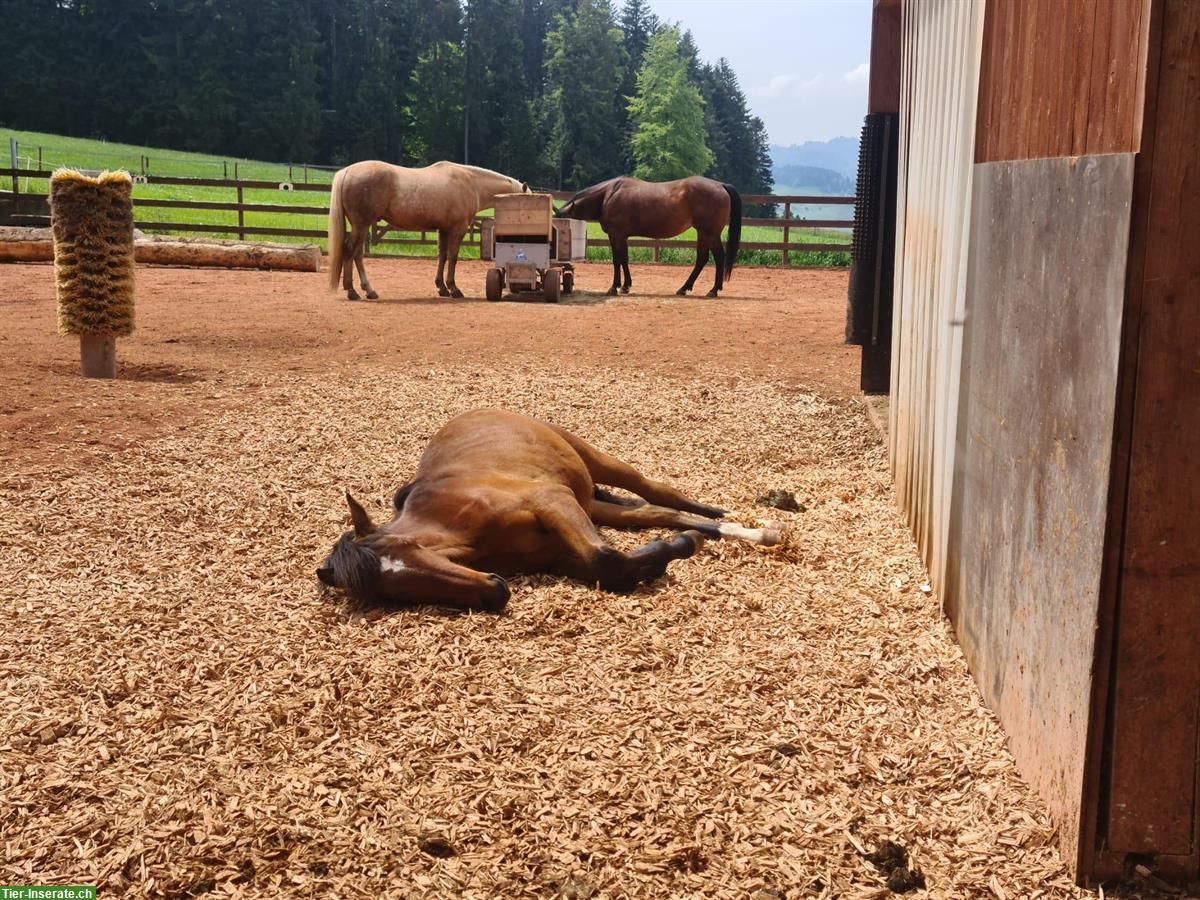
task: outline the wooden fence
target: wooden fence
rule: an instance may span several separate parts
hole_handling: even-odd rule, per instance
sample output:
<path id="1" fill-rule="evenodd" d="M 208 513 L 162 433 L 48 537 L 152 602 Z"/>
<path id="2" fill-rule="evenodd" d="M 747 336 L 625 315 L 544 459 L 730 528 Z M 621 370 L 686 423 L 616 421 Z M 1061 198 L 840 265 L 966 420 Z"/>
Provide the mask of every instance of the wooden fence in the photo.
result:
<path id="1" fill-rule="evenodd" d="M 248 238 L 325 239 L 326 229 L 274 226 L 246 225 L 246 214 L 307 215 L 328 216 L 328 206 L 245 202 L 246 190 L 292 191 L 328 196 L 331 185 L 304 181 L 281 182 L 227 178 L 201 178 L 135 174 L 135 184 L 225 189 L 234 192 L 235 201 L 134 198 L 135 226 L 144 231 L 190 234 L 231 234 L 243 240 Z M 783 205 L 783 218 L 745 217 L 743 227 L 765 226 L 782 230 L 782 241 L 742 241 L 741 250 L 779 251 L 781 264 L 790 266 L 792 253 L 829 251 L 849 253 L 850 244 L 829 241 L 813 243 L 796 240 L 799 229 L 837 229 L 849 232 L 853 221 L 842 219 L 816 219 L 793 216 L 793 207 L 854 205 L 854 197 L 743 195 L 743 204 L 748 207 L 762 204 Z M 37 225 L 49 215 L 44 203 L 44 192 L 20 192 L 20 179 L 49 179 L 52 170 L 12 168 L 7 174 L 11 177 L 11 191 L 0 191 L 0 221 L 4 221 L 4 208 L 11 210 L 7 218 L 15 224 Z M 236 224 L 153 221 L 138 217 L 139 210 L 153 209 L 200 210 L 237 213 Z M 437 235 L 433 232 L 420 232 L 418 237 L 386 237 L 389 228 L 379 223 L 373 227 L 368 248 L 437 246 Z M 656 262 L 664 249 L 694 250 L 693 241 L 677 239 L 661 240 L 631 239 L 629 247 L 651 248 Z M 477 218 L 462 244 L 479 249 L 481 219 Z M 588 248 L 608 248 L 605 238 L 589 237 Z M 552 192 L 556 200 L 570 199 L 572 192 Z"/>

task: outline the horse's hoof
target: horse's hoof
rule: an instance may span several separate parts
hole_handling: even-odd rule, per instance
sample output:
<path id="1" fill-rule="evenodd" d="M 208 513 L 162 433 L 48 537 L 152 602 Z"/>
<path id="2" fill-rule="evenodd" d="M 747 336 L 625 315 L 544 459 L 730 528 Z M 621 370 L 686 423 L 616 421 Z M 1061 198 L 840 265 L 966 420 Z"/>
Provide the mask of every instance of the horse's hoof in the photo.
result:
<path id="1" fill-rule="evenodd" d="M 622 294 L 629 294 L 631 286 L 629 285 L 625 285 L 621 287 L 620 292 Z"/>
<path id="2" fill-rule="evenodd" d="M 460 289 L 455 288 L 450 293 L 450 297 L 458 299 L 464 298 L 464 294 Z"/>
<path id="3" fill-rule="evenodd" d="M 369 290 L 366 294 L 367 299 L 372 300 L 379 300 L 379 294 L 373 290 Z"/>
<path id="4" fill-rule="evenodd" d="M 349 291 L 347 294 L 347 299 L 350 301 L 356 301 L 361 299 L 359 294 L 354 291 Z"/>
<path id="5" fill-rule="evenodd" d="M 682 287 L 676 291 L 676 295 L 681 296 L 686 296 L 688 292 L 688 288 Z"/>
<path id="6" fill-rule="evenodd" d="M 486 612 L 498 614 L 503 612 L 511 596 L 511 592 L 507 581 L 498 575 L 493 574 L 488 576 L 497 589 L 496 594 L 482 601 L 482 607 Z"/>
<path id="7" fill-rule="evenodd" d="M 704 536 L 698 531 L 693 529 L 678 533 L 670 542 L 672 549 L 682 554 L 681 558 L 691 557 L 704 544 Z"/>
<path id="8" fill-rule="evenodd" d="M 707 292 L 705 296 L 708 298 L 718 298 L 718 292 L 715 288 Z"/>
<path id="9" fill-rule="evenodd" d="M 616 296 L 618 292 L 617 288 L 613 287 L 606 292 L 606 296 Z"/>
<path id="10" fill-rule="evenodd" d="M 442 297 L 447 297 L 452 295 L 448 288 L 440 287 L 438 290 L 438 295 Z"/>

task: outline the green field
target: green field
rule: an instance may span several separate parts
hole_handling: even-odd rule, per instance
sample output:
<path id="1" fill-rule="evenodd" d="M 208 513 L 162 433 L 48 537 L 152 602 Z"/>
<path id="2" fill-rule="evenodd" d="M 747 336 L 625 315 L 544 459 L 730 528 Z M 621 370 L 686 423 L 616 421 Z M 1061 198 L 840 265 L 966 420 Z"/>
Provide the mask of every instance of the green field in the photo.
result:
<path id="1" fill-rule="evenodd" d="M 125 169 L 134 174 L 205 178 L 235 178 L 280 182 L 329 184 L 333 171 L 242 159 L 226 158 L 39 133 L 0 129 L 0 138 L 6 146 L 13 137 L 17 142 L 19 167 L 33 169 L 66 166 L 84 169 Z M 219 210 L 140 207 L 136 210 L 136 218 L 149 231 L 155 231 L 151 222 L 228 225 L 231 229 L 211 236 L 236 238 L 237 212 Z M 134 199 L 164 199 L 231 203 L 237 200 L 235 189 L 168 185 L 134 185 Z M 324 232 L 328 223 L 326 215 L 274 212 L 246 212 L 244 223 L 247 227 L 312 229 Z M 245 203 L 299 206 L 327 206 L 328 198 L 324 192 L 272 190 L 244 190 Z M 790 258 L 793 266 L 848 266 L 849 252 L 793 251 Z M 850 243 L 849 230 L 792 228 L 789 239 L 796 243 Z M 780 265 L 783 257 L 780 251 L 742 250 L 739 265 Z M 743 228 L 742 242 L 782 242 L 782 228 L 756 226 Z M 375 248 L 375 252 L 403 255 L 436 256 L 436 245 L 384 246 Z M 693 263 L 695 258 L 693 250 L 669 248 L 660 251 L 663 263 Z M 836 218 L 838 207 L 822 206 L 792 210 L 793 217 Z M 21 178 L 20 191 L 31 193 L 48 191 L 48 179 Z M 631 261 L 643 262 L 652 259 L 653 251 L 645 247 L 630 249 Z M 589 248 L 588 260 L 611 260 L 609 248 Z M 263 236 L 263 240 L 316 243 L 324 247 L 324 239 L 294 238 Z M 478 246 L 463 245 L 462 257 L 478 258 Z M 601 239 L 605 236 L 596 223 L 589 224 L 589 237 Z M 419 238 L 417 233 L 389 232 L 388 237 Z M 692 240 L 695 233 L 689 229 L 679 240 Z M 4 180 L 2 187 L 7 191 L 11 186 Z"/>

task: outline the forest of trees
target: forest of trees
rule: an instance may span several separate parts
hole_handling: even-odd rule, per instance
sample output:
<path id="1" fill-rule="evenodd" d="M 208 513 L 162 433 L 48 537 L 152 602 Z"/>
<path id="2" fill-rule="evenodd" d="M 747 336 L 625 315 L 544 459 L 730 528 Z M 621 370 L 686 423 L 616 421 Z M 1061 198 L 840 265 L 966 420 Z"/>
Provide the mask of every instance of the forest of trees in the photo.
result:
<path id="1" fill-rule="evenodd" d="M 660 23 L 641 0 L 530 0 L 0 0 L 0 56 L 6 67 L 0 83 L 0 124 L 16 128 L 271 160 L 341 164 L 371 157 L 414 166 L 445 158 L 495 168 L 541 186 L 573 189 L 632 170 L 651 178 L 697 173 L 728 181 L 745 193 L 769 193 L 773 185 L 765 128 L 748 110 L 745 96 L 728 62 L 702 63 L 692 35 Z"/>

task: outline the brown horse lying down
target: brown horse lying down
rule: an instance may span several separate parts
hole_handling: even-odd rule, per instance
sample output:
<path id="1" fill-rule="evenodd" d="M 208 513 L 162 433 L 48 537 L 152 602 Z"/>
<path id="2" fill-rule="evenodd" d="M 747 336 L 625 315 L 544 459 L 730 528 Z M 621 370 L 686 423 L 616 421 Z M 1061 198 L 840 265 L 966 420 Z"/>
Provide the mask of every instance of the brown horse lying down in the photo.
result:
<path id="1" fill-rule="evenodd" d="M 384 603 L 433 602 L 499 613 L 510 598 L 509 586 L 501 575 L 544 572 L 566 576 L 621 593 L 663 575 L 669 562 L 693 555 L 705 537 L 742 539 L 770 546 L 780 539 L 774 529 L 754 529 L 714 521 L 726 512 L 692 501 L 668 485 L 647 479 L 632 468 L 558 427 L 503 410 L 481 410 L 460 415 L 442 428 L 425 448 L 414 479 L 396 491 L 392 521 L 376 527 L 362 506 L 347 493 L 354 530 L 343 535 L 316 574 L 324 585 L 343 588 L 359 600 Z M 626 554 L 610 546 L 599 536 L 597 525 L 621 528 L 671 528 L 680 532 L 668 540 L 654 540 Z M 623 500 L 596 487 L 599 483 L 631 491 L 647 501 Z"/>

